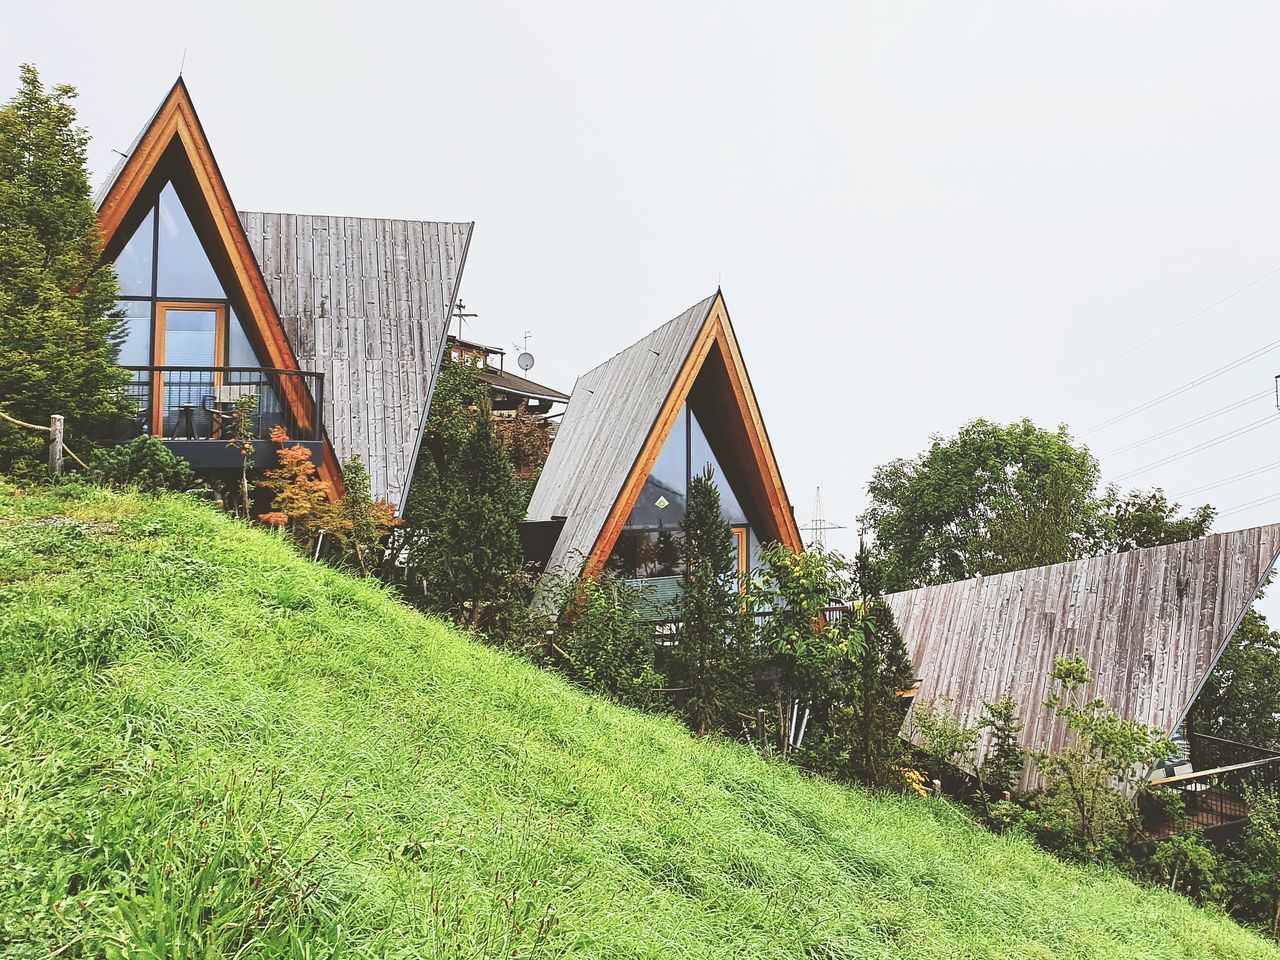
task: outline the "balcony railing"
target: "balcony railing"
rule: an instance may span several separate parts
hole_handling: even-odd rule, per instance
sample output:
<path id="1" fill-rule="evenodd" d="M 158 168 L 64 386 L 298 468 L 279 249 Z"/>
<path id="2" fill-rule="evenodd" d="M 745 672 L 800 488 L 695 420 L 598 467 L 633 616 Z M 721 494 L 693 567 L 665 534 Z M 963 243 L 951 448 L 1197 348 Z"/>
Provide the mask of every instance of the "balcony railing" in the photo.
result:
<path id="1" fill-rule="evenodd" d="M 126 441 L 142 435 L 155 435 L 167 441 L 228 439 L 235 400 L 248 393 L 257 396 L 252 439 L 267 441 L 273 428 L 281 426 L 293 441 L 318 441 L 323 436 L 319 413 L 323 403 L 323 374 L 311 372 L 248 367 L 166 366 L 128 366 L 131 377 L 126 389 L 131 413 L 114 421 L 95 438 L 103 442 Z"/>

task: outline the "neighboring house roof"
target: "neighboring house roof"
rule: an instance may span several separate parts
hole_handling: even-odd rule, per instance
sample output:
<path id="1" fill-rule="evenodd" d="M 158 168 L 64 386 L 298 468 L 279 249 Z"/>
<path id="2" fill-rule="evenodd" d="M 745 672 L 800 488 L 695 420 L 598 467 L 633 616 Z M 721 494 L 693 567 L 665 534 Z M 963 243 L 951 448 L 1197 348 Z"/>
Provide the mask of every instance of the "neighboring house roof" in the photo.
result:
<path id="1" fill-rule="evenodd" d="M 474 224 L 245 212 L 238 215 L 302 367 L 325 374 L 324 423 L 340 460 L 359 453 L 369 469 L 372 493 L 403 509 L 443 351 Z"/>
<path id="2" fill-rule="evenodd" d="M 763 527 L 756 533 L 763 540 L 778 539 L 799 550 L 801 541 L 721 293 L 716 292 L 578 379 L 528 509 L 529 520 L 567 517 L 546 568 L 553 571 L 570 569 L 585 561 L 588 576 L 602 569 L 686 398 L 701 405 L 708 414 L 704 427 L 715 430 L 726 453 L 716 453 L 724 469 L 738 472 L 748 502 L 743 504 Z"/>
<path id="3" fill-rule="evenodd" d="M 563 403 L 569 401 L 569 396 L 559 391 L 508 372 L 487 367 L 477 370 L 477 378 L 494 389 L 518 396 Z"/>
<path id="4" fill-rule="evenodd" d="M 279 370 L 301 369 L 243 229 L 184 82 L 179 77 L 133 144 L 127 156 L 116 166 L 99 193 L 98 214 L 104 244 L 103 257 L 113 261 L 166 183 L 173 183 L 226 292 L 264 364 Z M 316 415 L 312 396 L 298 378 L 287 378 L 282 385 L 281 398 L 292 410 L 295 421 L 304 428 L 314 424 Z M 336 493 L 342 490 L 341 474 L 331 444 L 325 440 L 320 471 Z"/>
<path id="5" fill-rule="evenodd" d="M 1020 741 L 1030 749 L 1058 749 L 1068 740 L 1065 724 L 1043 705 L 1054 687 L 1049 677 L 1056 658 L 1081 653 L 1095 679 L 1090 691 L 1120 715 L 1172 734 L 1182 722 L 1280 553 L 1280 523 L 1185 542 L 918 589 L 887 597 L 921 683 L 915 704 L 950 697 L 953 709 L 970 725 L 979 722 L 984 704 L 1012 694 L 1025 724 Z M 1022 786 L 1038 786 L 1038 778 L 1028 764 Z M 910 716 L 903 734 L 914 736 Z"/>

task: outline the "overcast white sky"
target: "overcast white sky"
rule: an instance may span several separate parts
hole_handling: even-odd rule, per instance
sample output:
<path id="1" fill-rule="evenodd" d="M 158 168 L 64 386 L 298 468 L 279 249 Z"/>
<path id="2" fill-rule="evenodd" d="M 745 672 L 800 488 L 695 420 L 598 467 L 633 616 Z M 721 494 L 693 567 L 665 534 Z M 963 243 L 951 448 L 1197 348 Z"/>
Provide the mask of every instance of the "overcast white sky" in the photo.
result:
<path id="1" fill-rule="evenodd" d="M 96 177 L 106 172 L 166 92 L 186 51 L 185 76 L 237 205 L 247 209 L 477 221 L 462 288 L 476 339 L 513 348 L 530 329 L 536 379 L 569 390 L 575 377 L 722 285 L 798 518 L 807 523 L 819 483 L 829 520 L 854 525 L 874 465 L 915 452 L 972 417 L 1065 422 L 1079 432 L 1279 339 L 1280 272 L 1193 319 L 1187 319 L 1280 266 L 1279 6 L 1273 3 L 647 3 L 116 3 L 33 2 L 8 10 L 0 47 L 11 89 L 19 61 L 35 62 L 47 80 L 77 85 Z M 1273 395 L 1124 453 L 1111 452 L 1273 387 L 1280 349 L 1111 427 L 1084 435 L 1111 479 L 1276 413 Z M 1127 477 L 1125 485 L 1161 485 L 1174 494 L 1280 461 L 1280 418 L 1218 446 Z M 1200 494 L 1224 509 L 1280 493 L 1279 469 Z M 1223 516 L 1218 530 L 1280 519 L 1280 500 Z"/>

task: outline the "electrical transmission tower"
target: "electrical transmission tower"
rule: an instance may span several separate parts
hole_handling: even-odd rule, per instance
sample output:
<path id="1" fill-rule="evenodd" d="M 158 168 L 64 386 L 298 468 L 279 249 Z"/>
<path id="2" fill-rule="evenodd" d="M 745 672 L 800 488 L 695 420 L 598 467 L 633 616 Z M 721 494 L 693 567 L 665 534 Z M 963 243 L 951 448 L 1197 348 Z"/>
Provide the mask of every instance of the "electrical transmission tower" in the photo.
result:
<path id="1" fill-rule="evenodd" d="M 809 542 L 808 546 L 825 549 L 826 545 L 826 535 L 828 531 L 846 529 L 844 525 L 829 522 L 824 518 L 820 486 L 817 486 L 811 523 L 799 528 L 808 535 Z"/>

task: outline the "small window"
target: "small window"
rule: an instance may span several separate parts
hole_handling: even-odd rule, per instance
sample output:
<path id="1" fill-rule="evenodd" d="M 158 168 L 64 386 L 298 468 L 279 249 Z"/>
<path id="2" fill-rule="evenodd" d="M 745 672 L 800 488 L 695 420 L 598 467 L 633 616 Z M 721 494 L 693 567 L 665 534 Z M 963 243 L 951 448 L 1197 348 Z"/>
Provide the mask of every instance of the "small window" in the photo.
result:
<path id="1" fill-rule="evenodd" d="M 152 297 L 154 234 L 155 214 L 154 209 L 147 214 L 117 258 L 114 264 L 122 296 Z"/>
<path id="2" fill-rule="evenodd" d="M 149 366 L 151 362 L 151 320 L 152 310 L 150 301 L 119 301 L 119 308 L 124 314 L 123 326 L 124 338 L 121 344 L 117 361 L 121 366 Z"/>

